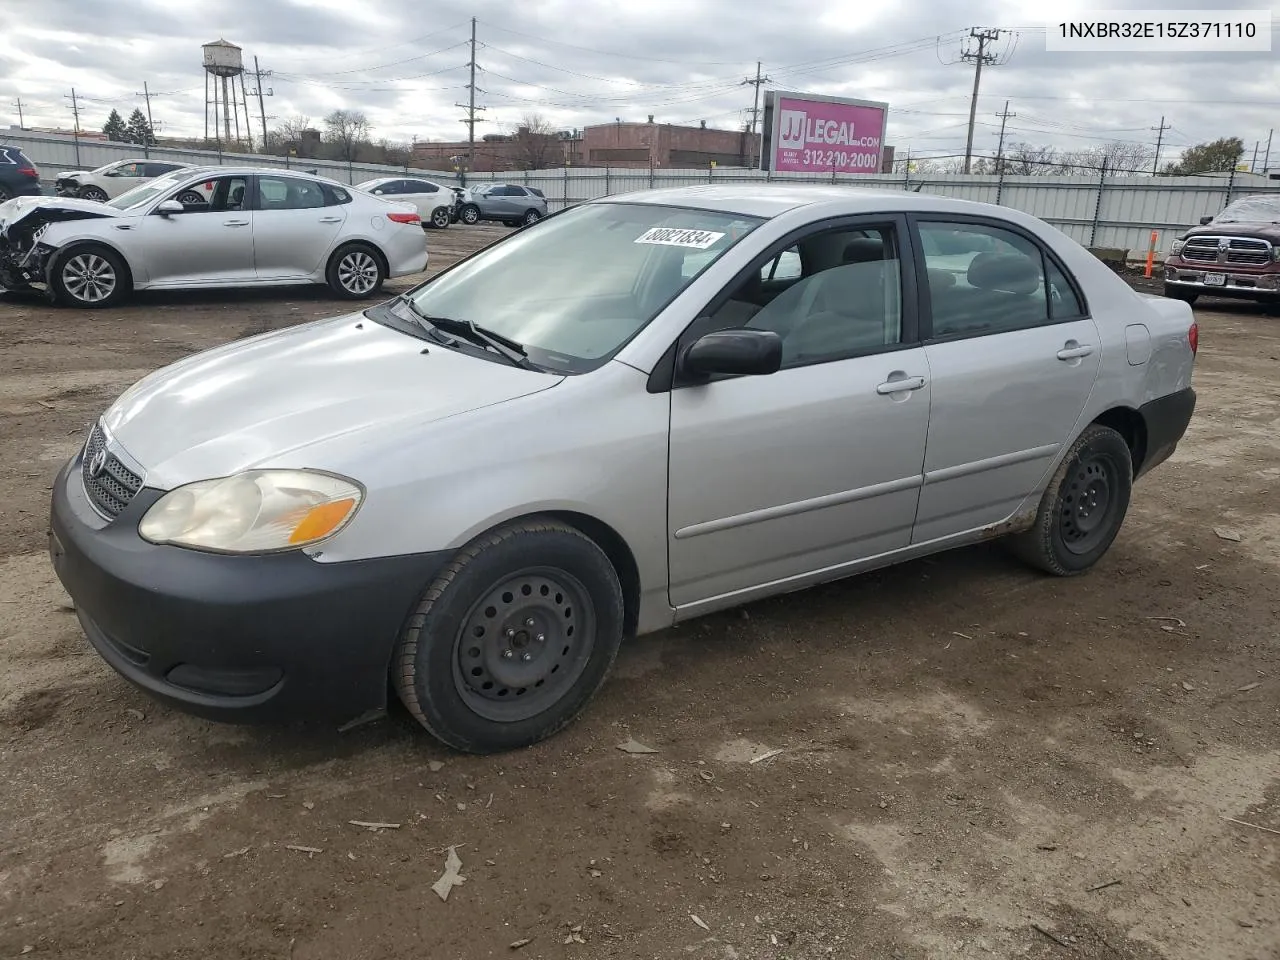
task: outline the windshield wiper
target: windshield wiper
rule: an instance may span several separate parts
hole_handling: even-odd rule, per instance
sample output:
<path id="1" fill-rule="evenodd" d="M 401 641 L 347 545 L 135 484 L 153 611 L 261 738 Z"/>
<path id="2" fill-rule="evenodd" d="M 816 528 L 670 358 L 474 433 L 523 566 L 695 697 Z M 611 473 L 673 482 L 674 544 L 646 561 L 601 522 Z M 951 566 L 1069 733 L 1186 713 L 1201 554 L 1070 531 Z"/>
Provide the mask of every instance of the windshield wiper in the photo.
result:
<path id="1" fill-rule="evenodd" d="M 528 359 L 527 351 L 521 344 L 502 335 L 479 326 L 474 321 L 434 316 L 425 313 L 408 296 L 402 295 L 399 300 L 406 304 L 417 318 L 444 333 L 457 336 L 461 335 L 475 344 L 492 349 L 514 365 L 525 369 L 538 370 L 539 368 Z"/>

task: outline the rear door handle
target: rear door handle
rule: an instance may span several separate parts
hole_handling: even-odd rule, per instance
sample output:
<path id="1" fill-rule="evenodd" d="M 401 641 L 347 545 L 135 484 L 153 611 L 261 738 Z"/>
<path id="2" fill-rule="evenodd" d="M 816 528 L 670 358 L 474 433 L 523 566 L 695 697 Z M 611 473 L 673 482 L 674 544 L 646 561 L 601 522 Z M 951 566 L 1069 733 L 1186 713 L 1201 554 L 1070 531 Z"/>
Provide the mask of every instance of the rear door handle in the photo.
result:
<path id="1" fill-rule="evenodd" d="M 319 220 L 320 223 L 337 223 L 342 221 L 342 217 L 324 217 Z"/>
<path id="2" fill-rule="evenodd" d="M 250 222 L 246 220 L 228 220 L 224 221 L 224 226 L 234 227 L 247 226 Z"/>
<path id="3" fill-rule="evenodd" d="M 900 379 L 891 379 L 877 386 L 876 390 L 879 395 L 889 395 L 897 393 L 913 391 L 923 388 L 926 382 L 924 377 L 904 377 Z"/>
<path id="4" fill-rule="evenodd" d="M 1076 345 L 1072 346 L 1068 345 L 1056 353 L 1057 358 L 1063 361 L 1082 358 L 1091 355 L 1094 349 L 1092 345 Z"/>

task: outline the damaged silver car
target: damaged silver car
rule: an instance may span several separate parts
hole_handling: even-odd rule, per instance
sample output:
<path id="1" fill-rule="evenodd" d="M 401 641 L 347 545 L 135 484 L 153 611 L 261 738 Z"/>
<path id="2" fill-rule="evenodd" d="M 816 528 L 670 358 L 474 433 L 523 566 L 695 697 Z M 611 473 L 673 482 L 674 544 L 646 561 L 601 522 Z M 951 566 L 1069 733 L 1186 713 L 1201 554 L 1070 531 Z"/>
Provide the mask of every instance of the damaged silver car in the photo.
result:
<path id="1" fill-rule="evenodd" d="M 144 183 L 104 203 L 75 198 L 23 197 L 0 204 L 0 290 L 41 290 L 56 302 L 79 308 L 107 308 L 137 290 L 320 283 L 347 300 L 375 297 L 385 280 L 424 271 L 427 261 L 426 242 L 416 207 L 364 194 L 328 179 L 298 172 L 230 166 L 185 169 Z"/>

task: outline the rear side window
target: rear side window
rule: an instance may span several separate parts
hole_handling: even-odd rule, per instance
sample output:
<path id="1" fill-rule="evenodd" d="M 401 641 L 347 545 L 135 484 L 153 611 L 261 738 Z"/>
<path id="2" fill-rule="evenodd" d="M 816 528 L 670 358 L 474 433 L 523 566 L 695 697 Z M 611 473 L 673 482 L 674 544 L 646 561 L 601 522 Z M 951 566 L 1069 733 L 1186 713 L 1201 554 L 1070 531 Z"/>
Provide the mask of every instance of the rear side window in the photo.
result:
<path id="1" fill-rule="evenodd" d="M 0 164 L 13 165 L 19 165 L 23 163 L 23 158 L 21 152 L 15 148 L 0 147 Z"/>
<path id="2" fill-rule="evenodd" d="M 342 188 L 326 184 L 321 185 L 324 195 L 325 201 L 325 205 L 329 206 L 345 204 L 351 202 L 351 196 L 349 192 Z"/>

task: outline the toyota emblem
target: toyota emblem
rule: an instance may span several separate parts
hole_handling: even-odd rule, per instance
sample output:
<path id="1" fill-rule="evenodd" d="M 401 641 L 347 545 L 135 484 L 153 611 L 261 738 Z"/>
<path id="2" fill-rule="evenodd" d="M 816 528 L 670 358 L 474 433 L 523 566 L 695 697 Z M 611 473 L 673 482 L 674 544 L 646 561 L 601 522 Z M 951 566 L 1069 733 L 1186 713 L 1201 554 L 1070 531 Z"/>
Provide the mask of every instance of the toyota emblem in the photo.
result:
<path id="1" fill-rule="evenodd" d="M 104 447 L 95 454 L 89 463 L 89 474 L 91 478 L 97 478 L 104 470 L 107 460 L 107 453 Z"/>

